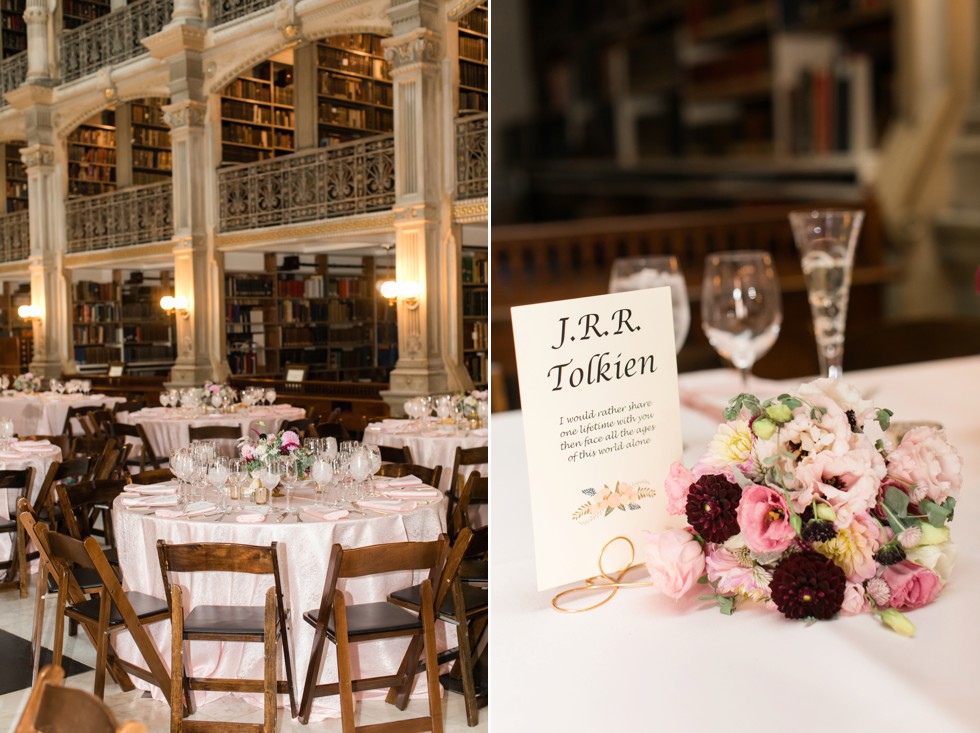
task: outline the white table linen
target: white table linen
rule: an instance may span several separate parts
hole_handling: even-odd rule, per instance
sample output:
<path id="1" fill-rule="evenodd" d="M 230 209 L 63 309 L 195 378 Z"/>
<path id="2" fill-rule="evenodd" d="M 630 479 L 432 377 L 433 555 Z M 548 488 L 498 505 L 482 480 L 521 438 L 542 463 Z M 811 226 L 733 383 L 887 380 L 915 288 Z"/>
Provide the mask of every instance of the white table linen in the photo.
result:
<path id="1" fill-rule="evenodd" d="M 495 501 L 492 508 L 494 531 L 491 597 L 493 640 L 491 666 L 495 730 L 717 730 L 777 733 L 786 731 L 863 730 L 871 723 L 878 730 L 963 732 L 980 730 L 980 714 L 976 707 L 976 681 L 980 676 L 980 627 L 975 620 L 980 603 L 980 398 L 980 356 L 850 373 L 843 375 L 879 406 L 894 410 L 896 421 L 932 420 L 942 422 L 964 462 L 963 491 L 950 529 L 960 551 L 950 582 L 932 605 L 906 614 L 919 630 L 912 640 L 890 632 L 868 613 L 807 625 L 785 619 L 776 611 L 746 605 L 727 618 L 714 603 L 696 600 L 696 591 L 676 602 L 647 588 L 625 589 L 603 607 L 583 614 L 559 614 L 549 605 L 557 590 L 536 591 L 524 429 L 519 412 L 492 416 Z M 721 396 L 742 392 L 734 372 L 713 371 L 681 375 L 682 401 L 718 406 L 717 419 L 686 408 L 682 412 L 686 465 L 690 467 L 705 448 L 720 419 Z M 761 397 L 779 395 L 754 379 L 749 388 Z M 791 390 L 798 380 L 780 383 Z"/>
<path id="2" fill-rule="evenodd" d="M 190 445 L 189 428 L 194 427 L 227 425 L 238 427 L 243 437 L 256 436 L 261 433 L 273 433 L 278 431 L 283 422 L 302 418 L 306 415 L 304 409 L 286 404 L 263 407 L 254 407 L 224 414 L 199 414 L 196 410 L 185 408 L 167 408 L 161 407 L 145 408 L 137 412 L 120 414 L 117 419 L 128 424 L 142 424 L 156 455 L 162 459 L 169 456 L 173 449 Z"/>
<path id="3" fill-rule="evenodd" d="M 304 512 L 302 522 L 291 516 L 282 523 L 276 521 L 286 500 L 278 498 L 266 521 L 258 524 L 238 523 L 231 514 L 217 522 L 207 516 L 195 519 L 165 519 L 124 508 L 119 498 L 113 508 L 113 519 L 125 587 L 162 598 L 164 593 L 156 545 L 158 538 L 171 543 L 206 542 L 229 542 L 267 546 L 278 541 L 281 570 L 290 618 L 290 636 L 297 704 L 301 696 L 313 639 L 313 628 L 301 619 L 304 612 L 319 606 L 331 548 L 336 542 L 347 548 L 394 542 L 432 540 L 445 530 L 445 500 L 420 505 L 411 512 L 384 515 L 373 512 L 353 513 L 338 521 L 319 521 Z M 184 601 L 187 611 L 200 604 L 261 606 L 272 577 L 237 574 L 197 573 L 177 577 L 185 592 Z M 263 654 L 262 644 L 192 642 L 185 658 L 192 676 L 262 679 Z M 359 675 L 368 676 L 394 673 L 407 646 L 407 638 L 355 644 L 354 658 Z M 351 603 L 383 600 L 390 592 L 420 582 L 409 573 L 395 573 L 347 581 L 342 586 Z M 170 657 L 170 624 L 160 622 L 147 628 L 168 668 Z M 318 698 L 314 707 L 314 718 L 340 717 L 338 697 Z M 130 636 L 123 634 L 114 642 L 120 655 L 137 663 L 140 659 Z M 329 644 L 321 682 L 337 681 L 335 647 Z M 311 503 L 311 491 L 298 489 L 292 500 L 297 507 Z M 163 694 L 150 684 L 134 678 L 134 684 L 163 700 Z M 220 698 L 225 693 L 196 693 L 200 705 Z M 262 695 L 239 695 L 256 705 L 262 706 Z M 280 705 L 288 706 L 287 698 L 280 695 Z"/>
<path id="4" fill-rule="evenodd" d="M 25 394 L 7 390 L 0 397 L 0 417 L 9 417 L 13 422 L 17 434 L 21 436 L 34 435 L 58 435 L 62 432 L 69 407 L 101 406 L 111 409 L 114 404 L 124 401 L 122 397 L 112 397 L 101 394 L 57 394 L 48 392 L 42 393 Z M 79 434 L 79 425 L 74 425 L 75 434 Z"/>
<path id="5" fill-rule="evenodd" d="M 9 451 L 0 450 L 0 470 L 23 470 L 29 467 L 34 467 L 34 478 L 29 497 L 32 503 L 35 499 L 51 464 L 54 460 L 62 461 L 61 449 L 53 444 L 30 441 L 14 442 Z M 19 490 L 0 490 L 0 493 L 6 494 L 5 500 L 0 501 L 0 519 L 8 519 L 14 515 Z M 0 538 L 0 558 L 9 559 L 12 547 L 11 536 L 4 533 Z"/>
<path id="6" fill-rule="evenodd" d="M 420 433 L 411 420 L 388 419 L 380 422 L 369 424 L 364 431 L 363 443 L 382 445 L 398 448 L 407 447 L 411 450 L 414 464 L 428 467 L 443 466 L 443 472 L 439 487 L 445 494 L 451 486 L 456 447 L 467 449 L 488 446 L 488 433 L 486 429 L 471 431 L 465 435 L 444 434 L 431 429 Z M 488 466 L 483 464 L 463 467 L 464 480 L 472 471 L 477 470 L 484 476 L 488 475 Z"/>

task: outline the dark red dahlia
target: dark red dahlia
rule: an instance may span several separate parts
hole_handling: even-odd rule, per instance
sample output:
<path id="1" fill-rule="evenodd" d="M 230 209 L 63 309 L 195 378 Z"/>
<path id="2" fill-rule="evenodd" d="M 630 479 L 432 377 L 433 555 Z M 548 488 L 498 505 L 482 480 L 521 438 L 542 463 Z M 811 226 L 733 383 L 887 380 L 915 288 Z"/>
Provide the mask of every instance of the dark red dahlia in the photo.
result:
<path id="1" fill-rule="evenodd" d="M 774 571 L 770 586 L 771 598 L 781 612 L 790 619 L 814 618 L 821 620 L 829 619 L 837 614 L 843 603 L 846 582 L 845 573 L 829 559 L 815 552 L 807 551 L 791 555 L 781 561 Z"/>
<path id="2" fill-rule="evenodd" d="M 722 543 L 740 531 L 737 519 L 737 510 L 741 497 L 741 488 L 723 475 L 705 475 L 698 479 L 690 488 L 686 504 L 686 512 L 687 520 L 703 539 L 710 542 Z"/>

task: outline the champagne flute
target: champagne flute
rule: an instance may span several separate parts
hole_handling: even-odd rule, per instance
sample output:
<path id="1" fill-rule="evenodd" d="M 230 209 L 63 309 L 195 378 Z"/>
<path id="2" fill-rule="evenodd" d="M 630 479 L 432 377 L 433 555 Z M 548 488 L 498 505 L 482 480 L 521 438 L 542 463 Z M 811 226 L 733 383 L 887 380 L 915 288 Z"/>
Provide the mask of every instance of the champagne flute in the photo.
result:
<path id="1" fill-rule="evenodd" d="M 821 374 L 835 380 L 842 375 L 845 327 L 854 254 L 865 212 L 858 210 L 825 210 L 821 211 L 791 212 L 789 216 L 805 279 L 810 303 Z"/>
<path id="2" fill-rule="evenodd" d="M 779 334 L 782 316 L 779 284 L 771 256 L 765 251 L 733 251 L 707 255 L 701 301 L 702 326 L 712 347 L 724 358 L 729 359 L 741 373 L 743 390 L 747 391 L 751 368 L 758 359 L 769 351 Z"/>
<path id="3" fill-rule="evenodd" d="M 691 318 L 689 300 L 685 280 L 675 256 L 663 256 L 633 257 L 619 258 L 614 260 L 610 276 L 609 293 L 615 293 L 667 286 L 671 293 L 675 349 L 679 353 L 689 332 Z"/>

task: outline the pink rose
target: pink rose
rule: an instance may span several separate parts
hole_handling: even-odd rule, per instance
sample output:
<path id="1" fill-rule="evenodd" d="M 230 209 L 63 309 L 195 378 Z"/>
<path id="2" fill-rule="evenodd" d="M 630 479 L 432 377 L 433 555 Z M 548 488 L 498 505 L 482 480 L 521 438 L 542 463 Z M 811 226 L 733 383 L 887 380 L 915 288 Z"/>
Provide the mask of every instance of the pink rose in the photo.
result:
<path id="1" fill-rule="evenodd" d="M 907 432 L 899 445 L 888 457 L 888 468 L 890 475 L 899 480 L 913 485 L 910 494 L 911 500 L 917 504 L 927 497 L 940 505 L 950 496 L 957 497 L 960 491 L 962 462 L 954 447 L 948 444 L 944 430 L 921 425 Z"/>
<path id="2" fill-rule="evenodd" d="M 247 443 L 243 443 L 240 450 L 242 458 L 248 461 L 252 461 L 256 459 L 256 456 L 254 448 L 251 444 Z"/>
<path id="3" fill-rule="evenodd" d="M 790 545 L 796 535 L 788 520 L 789 512 L 786 501 L 782 493 L 768 487 L 759 485 L 750 485 L 743 489 L 742 495 L 737 511 L 738 524 L 746 544 L 755 553 L 782 552 Z"/>
<path id="4" fill-rule="evenodd" d="M 283 449 L 291 451 L 300 446 L 300 440 L 298 435 L 294 431 L 288 430 L 282 433 L 281 440 L 281 445 Z"/>
<path id="5" fill-rule="evenodd" d="M 845 591 L 843 603 L 841 609 L 841 613 L 847 615 L 856 615 L 866 610 L 869 606 L 863 584 L 848 581 L 845 587 Z"/>
<path id="6" fill-rule="evenodd" d="M 887 567 L 881 576 L 887 583 L 891 591 L 891 606 L 898 609 L 915 609 L 929 604 L 936 598 L 942 586 L 940 578 L 934 571 L 906 560 Z"/>
<path id="7" fill-rule="evenodd" d="M 646 564 L 655 588 L 676 600 L 693 587 L 705 571 L 705 558 L 702 547 L 689 531 L 682 529 L 674 529 L 656 533 L 647 532 L 648 541 L 646 545 Z"/>
<path id="8" fill-rule="evenodd" d="M 686 511 L 686 501 L 689 490 L 695 479 L 693 474 L 680 461 L 676 461 L 671 464 L 668 476 L 665 481 L 665 488 L 667 496 L 667 512 L 672 515 L 684 515 Z"/>

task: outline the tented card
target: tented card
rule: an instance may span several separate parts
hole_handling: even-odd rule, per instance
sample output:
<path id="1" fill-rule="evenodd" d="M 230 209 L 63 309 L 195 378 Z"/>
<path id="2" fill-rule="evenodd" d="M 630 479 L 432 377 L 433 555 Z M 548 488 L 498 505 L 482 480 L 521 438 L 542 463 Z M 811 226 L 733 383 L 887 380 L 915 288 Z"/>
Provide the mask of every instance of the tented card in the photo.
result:
<path id="1" fill-rule="evenodd" d="M 598 558 L 605 544 L 617 536 L 626 536 L 642 551 L 644 529 L 656 530 L 679 525 L 667 515 L 663 483 L 672 462 L 682 457 L 677 371 L 670 290 L 663 287 L 651 289 L 516 307 L 511 309 L 529 470 L 538 589 L 551 588 L 598 574 Z"/>

